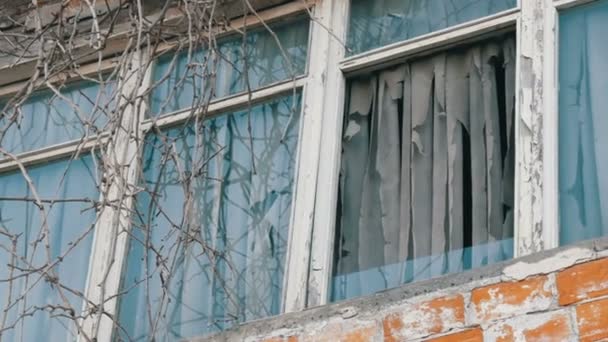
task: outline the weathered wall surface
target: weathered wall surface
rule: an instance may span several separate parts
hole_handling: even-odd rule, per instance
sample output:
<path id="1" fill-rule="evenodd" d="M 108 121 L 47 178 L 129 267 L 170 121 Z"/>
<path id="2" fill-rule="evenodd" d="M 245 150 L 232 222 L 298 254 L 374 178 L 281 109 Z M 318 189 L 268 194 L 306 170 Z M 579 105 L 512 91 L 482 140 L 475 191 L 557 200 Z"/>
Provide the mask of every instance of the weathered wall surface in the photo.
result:
<path id="1" fill-rule="evenodd" d="M 540 253 L 499 265 L 390 290 L 376 295 L 247 324 L 228 332 L 199 341 L 253 341 L 276 342 L 331 341 L 428 341 L 438 342 L 461 341 L 608 341 L 608 240 L 599 240 L 571 247 Z"/>

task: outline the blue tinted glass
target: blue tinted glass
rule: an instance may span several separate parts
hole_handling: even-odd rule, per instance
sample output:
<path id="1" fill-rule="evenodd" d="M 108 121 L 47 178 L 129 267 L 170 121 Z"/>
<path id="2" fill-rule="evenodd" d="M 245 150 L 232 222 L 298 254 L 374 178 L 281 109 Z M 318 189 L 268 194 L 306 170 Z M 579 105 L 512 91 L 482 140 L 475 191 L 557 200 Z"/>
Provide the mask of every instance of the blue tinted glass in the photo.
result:
<path id="1" fill-rule="evenodd" d="M 560 215 L 560 244 L 566 244 L 587 239 L 608 235 L 608 157 L 606 153 L 608 146 L 608 136 L 604 131 L 608 126 L 608 116 L 606 112 L 608 105 L 608 64 L 608 46 L 605 42 L 605 34 L 608 30 L 608 1 L 599 1 L 593 4 L 563 11 L 559 17 L 559 191 Z"/>
<path id="2" fill-rule="evenodd" d="M 30 96 L 24 103 L 17 107 L 0 105 L 3 115 L 0 115 L 0 144 L 3 148 L 12 153 L 20 153 L 38 149 L 96 134 L 103 130 L 107 122 L 114 102 L 110 99 L 115 98 L 113 82 L 101 87 L 98 83 L 86 82 L 80 82 L 60 89 L 61 97 L 49 90 L 37 92 Z"/>
<path id="3" fill-rule="evenodd" d="M 276 38 L 266 28 L 247 32 L 246 38 L 239 36 L 219 41 L 217 49 L 207 50 L 196 50 L 191 53 L 185 51 L 178 54 L 168 54 L 158 58 L 154 72 L 154 80 L 161 83 L 154 88 L 151 97 L 151 111 L 153 116 L 203 104 L 211 98 L 217 98 L 254 89 L 303 74 L 305 72 L 308 47 L 309 20 L 301 19 L 297 21 L 270 27 Z"/>
<path id="4" fill-rule="evenodd" d="M 331 300 L 336 301 L 372 294 L 390 288 L 398 287 L 403 284 L 426 280 L 447 274 L 460 272 L 492 263 L 513 258 L 514 244 L 512 239 L 507 239 L 496 242 L 452 251 L 444 254 L 422 257 L 402 262 L 351 273 L 333 276 Z M 478 255 L 488 256 L 487 251 L 499 251 L 500 258 L 492 260 L 484 260 L 474 257 Z M 459 265 L 445 270 L 445 263 L 449 265 Z"/>
<path id="5" fill-rule="evenodd" d="M 9 341 L 62 341 L 75 340 L 77 331 L 68 317 L 79 312 L 82 306 L 82 298 L 71 291 L 84 292 L 96 213 L 90 200 L 98 200 L 96 181 L 97 177 L 91 157 L 83 157 L 73 161 L 60 161 L 29 168 L 28 173 L 39 199 L 45 202 L 41 209 L 32 202 L 35 198 L 34 192 L 29 188 L 28 183 L 20 172 L 0 174 L 0 265 L 0 310 L 8 309 L 3 328 L 14 326 L 15 328 L 2 332 L 2 339 Z M 17 239 L 13 250 L 12 238 Z M 57 279 L 59 283 L 53 284 L 52 279 Z M 58 200 L 54 204 L 48 200 Z M 14 264 L 15 268 L 7 267 Z M 53 265 L 50 269 L 45 267 Z"/>
<path id="6" fill-rule="evenodd" d="M 205 121 L 198 129 L 192 125 L 166 130 L 160 135 L 148 135 L 144 157 L 144 184 L 148 191 L 139 195 L 137 201 L 139 223 L 133 230 L 123 288 L 128 292 L 121 298 L 120 321 L 124 330 L 116 333 L 125 340 L 147 341 L 153 338 L 157 341 L 172 341 L 222 330 L 241 322 L 280 313 L 295 170 L 295 160 L 298 136 L 300 96 L 281 98 L 253 107 L 250 112 L 236 112 Z M 151 248 L 144 248 L 143 242 L 150 243 Z"/>
<path id="7" fill-rule="evenodd" d="M 351 0 L 351 13 L 347 42 L 349 54 L 356 54 L 396 42 L 402 41 L 490 15 L 515 7 L 517 0 L 373 0 Z"/>

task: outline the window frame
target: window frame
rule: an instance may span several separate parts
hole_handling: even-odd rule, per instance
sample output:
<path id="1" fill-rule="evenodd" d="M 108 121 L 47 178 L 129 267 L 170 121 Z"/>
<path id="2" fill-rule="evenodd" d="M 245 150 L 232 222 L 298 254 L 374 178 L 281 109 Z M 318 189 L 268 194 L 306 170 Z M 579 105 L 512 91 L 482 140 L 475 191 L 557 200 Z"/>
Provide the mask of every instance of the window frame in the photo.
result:
<path id="1" fill-rule="evenodd" d="M 212 100 L 203 112 L 191 107 L 149 118 L 145 116 L 149 105 L 149 96 L 144 96 L 153 84 L 154 61 L 145 48 L 134 51 L 131 67 L 132 73 L 143 72 L 143 79 L 138 89 L 127 70 L 123 70 L 124 78 L 128 80 L 121 89 L 126 92 L 136 91 L 141 99 L 134 109 L 132 106 L 123 119 L 125 125 L 132 128 L 137 138 L 130 137 L 128 132 L 118 133 L 108 145 L 108 152 L 123 156 L 122 162 L 134 160 L 143 152 L 144 136 L 153 129 L 169 127 L 183 122 L 195 115 L 217 115 L 276 97 L 286 93 L 299 91 L 303 91 L 302 112 L 306 103 L 311 102 L 306 96 L 311 80 L 310 73 L 312 42 L 311 33 L 314 21 L 310 20 L 308 51 L 305 73 L 296 77 L 264 86 L 247 93 L 239 93 Z M 100 287 L 96 285 L 105 281 L 104 306 L 105 312 L 116 317 L 118 309 L 117 295 L 120 291 L 121 282 L 128 254 L 129 232 L 131 224 L 128 214 L 134 206 L 133 197 L 129 195 L 121 210 L 109 206 L 99 214 L 87 283 L 86 297 L 100 306 Z M 296 209 L 300 201 L 298 195 L 304 192 L 296 190 L 307 187 L 300 185 L 303 181 L 299 168 L 303 147 L 313 143 L 304 137 L 310 136 L 311 126 L 304 113 L 301 113 L 301 121 L 295 170 L 294 198 L 291 210 L 286 266 L 282 298 L 283 304 L 282 313 L 287 312 L 286 308 L 295 306 L 289 301 L 288 293 L 294 292 L 296 284 L 287 280 L 293 276 L 296 261 L 289 256 L 302 252 L 297 249 L 298 244 L 293 242 L 297 237 L 294 232 L 298 230 L 294 220 Z M 282 20 L 289 20 L 308 11 L 314 11 L 314 1 L 297 1 L 288 3 L 260 12 L 253 16 L 232 20 L 229 28 L 216 37 L 220 38 L 238 32 L 244 27 L 255 27 Z M 83 329 L 99 341 L 112 341 L 116 328 L 112 320 L 106 316 L 95 315 L 98 317 L 90 317 L 83 322 Z M 108 192 L 113 198 L 107 200 L 125 199 L 124 188 L 136 188 L 138 181 L 138 177 L 141 166 L 136 163 L 129 163 L 126 169 L 121 165 L 111 166 L 123 170 L 126 184 L 122 185 L 113 184 Z M 157 55 L 173 48 L 175 44 L 165 42 L 157 51 Z M 111 231 L 100 227 L 112 227 Z M 86 340 L 80 335 L 79 340 Z"/>
<path id="2" fill-rule="evenodd" d="M 419 57 L 457 45 L 515 28 L 516 34 L 516 88 L 519 89 L 521 70 L 519 64 L 522 57 L 521 40 L 533 39 L 533 35 L 523 34 L 522 21 L 526 14 L 533 15 L 534 8 L 529 6 L 531 1 L 518 0 L 514 8 L 475 20 L 430 33 L 404 41 L 391 44 L 352 56 L 346 57 L 345 41 L 349 22 L 349 1 L 335 1 L 330 15 L 334 18 L 329 29 L 333 34 L 327 63 L 332 70 L 326 75 L 329 79 L 325 91 L 327 98 L 323 111 L 323 120 L 321 138 L 322 149 L 319 155 L 319 170 L 317 178 L 312 242 L 311 247 L 307 307 L 328 304 L 333 272 L 332 267 L 333 263 L 337 200 L 340 168 L 342 125 L 344 115 L 346 78 L 363 73 L 385 68 L 405 58 Z M 522 135 L 520 121 L 525 105 L 520 99 L 519 91 L 517 90 L 515 112 L 516 152 L 515 191 L 514 257 L 518 257 L 536 251 L 527 241 L 527 237 L 535 235 L 525 222 L 525 217 L 520 211 L 526 202 L 535 202 L 533 197 L 536 193 L 522 192 L 522 180 L 530 177 L 531 170 L 523 165 L 521 146 L 525 142 Z"/>

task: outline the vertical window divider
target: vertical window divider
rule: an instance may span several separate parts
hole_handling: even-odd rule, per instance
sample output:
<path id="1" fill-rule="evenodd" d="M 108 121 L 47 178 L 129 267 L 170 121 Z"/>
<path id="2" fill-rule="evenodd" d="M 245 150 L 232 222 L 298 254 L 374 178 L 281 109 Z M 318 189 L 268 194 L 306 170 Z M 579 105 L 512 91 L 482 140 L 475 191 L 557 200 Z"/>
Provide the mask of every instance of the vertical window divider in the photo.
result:
<path id="1" fill-rule="evenodd" d="M 324 27 L 318 28 L 324 36 L 325 45 L 313 44 L 325 50 L 320 54 L 312 52 L 311 65 L 325 65 L 322 83 L 317 90 L 324 94 L 323 101 L 318 101 L 319 97 L 313 94 L 310 98 L 318 100 L 317 107 L 305 107 L 320 116 L 320 148 L 318 152 L 318 171 L 314 202 L 313 228 L 310 257 L 306 307 L 312 307 L 328 303 L 332 274 L 337 198 L 338 192 L 341 146 L 341 135 L 344 109 L 345 87 L 345 78 L 339 66 L 346 54 L 345 42 L 349 16 L 349 1 L 325 1 L 321 5 L 321 16 Z"/>
<path id="2" fill-rule="evenodd" d="M 83 341 L 94 338 L 99 342 L 111 342 L 117 316 L 119 291 L 124 262 L 128 248 L 132 209 L 134 205 L 134 191 L 137 187 L 139 168 L 139 157 L 143 142 L 143 132 L 141 124 L 144 118 L 147 107 L 146 91 L 151 84 L 151 67 L 147 48 L 143 47 L 134 50 L 130 65 L 122 68 L 119 83 L 121 97 L 118 101 L 118 106 L 126 106 L 120 127 L 110 139 L 106 147 L 105 155 L 109 164 L 106 169 L 111 172 L 103 175 L 104 180 L 101 184 L 107 184 L 107 188 L 101 190 L 100 200 L 104 205 L 99 211 L 95 231 L 86 288 L 86 297 L 89 302 L 84 304 L 83 312 L 85 317 L 82 327 L 88 339 L 81 335 L 78 341 Z M 132 99 L 133 103 L 124 102 Z M 99 310 L 100 305 L 104 310 Z"/>
<path id="3" fill-rule="evenodd" d="M 327 62 L 330 39 L 330 34 L 327 30 L 331 22 L 332 0 L 324 0 L 317 3 L 309 12 L 311 16 L 308 63 L 308 77 L 303 91 L 301 128 L 297 166 L 297 178 L 287 257 L 287 270 L 284 280 L 284 312 L 300 311 L 307 307 L 309 267 L 313 248 L 312 240 L 313 230 L 313 220 L 315 213 L 315 190 L 318 174 L 319 156 L 323 118 L 323 106 L 326 94 L 327 73 L 331 70 Z"/>
<path id="4" fill-rule="evenodd" d="M 544 103 L 544 119 L 545 125 L 543 147 L 544 164 L 543 211 L 543 240 L 545 249 L 551 249 L 559 246 L 559 153 L 559 124 L 558 93 L 559 89 L 558 80 L 558 30 L 557 19 L 558 13 L 554 2 L 550 0 L 545 9 L 544 30 L 544 36 L 545 42 L 543 54 L 544 73 L 543 86 L 545 92 Z"/>
<path id="5" fill-rule="evenodd" d="M 558 228 L 549 226 L 547 221 L 543 221 L 545 214 L 545 209 L 550 207 L 546 197 L 547 182 L 545 171 L 552 166 L 545 164 L 547 152 L 543 146 L 550 123 L 547 118 L 552 114 L 547 112 L 549 100 L 547 96 L 552 80 L 552 73 L 546 73 L 554 67 L 545 63 L 552 61 L 546 53 L 552 50 L 546 46 L 551 44 L 547 25 L 549 9 L 553 9 L 552 0 L 520 0 L 520 17 L 518 21 L 517 73 L 516 118 L 516 136 L 515 205 L 515 257 L 521 256 L 551 248 L 552 243 L 544 241 L 550 230 Z"/>

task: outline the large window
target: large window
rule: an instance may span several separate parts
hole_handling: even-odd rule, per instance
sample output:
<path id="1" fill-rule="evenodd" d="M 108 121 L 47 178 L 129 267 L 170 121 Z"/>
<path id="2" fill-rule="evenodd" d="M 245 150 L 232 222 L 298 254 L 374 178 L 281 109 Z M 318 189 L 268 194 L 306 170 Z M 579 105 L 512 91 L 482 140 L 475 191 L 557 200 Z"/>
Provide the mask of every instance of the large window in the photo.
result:
<path id="1" fill-rule="evenodd" d="M 594 3 L 562 11 L 559 16 L 559 191 L 560 244 L 565 244 L 608 235 L 608 159 L 605 154 L 608 143 L 608 138 L 603 130 L 608 128 L 607 102 L 606 95 L 608 88 L 608 68 L 605 63 L 608 58 L 608 49 L 602 37 L 608 28 L 608 1 L 598 1 Z"/>
<path id="2" fill-rule="evenodd" d="M 516 161 L 517 121 L 516 81 L 517 43 L 516 21 L 520 14 L 516 1 L 364 1 L 352 0 L 349 7 L 341 8 L 349 22 L 334 15 L 333 33 L 347 39 L 340 54 L 330 61 L 339 71 L 337 76 L 341 85 L 329 92 L 326 108 L 336 111 L 323 124 L 321 161 L 317 190 L 309 279 L 309 304 L 321 304 L 368 294 L 398 286 L 507 260 L 517 255 Z"/>
<path id="3" fill-rule="evenodd" d="M 174 341 L 224 330 L 240 323 L 282 313 L 285 306 L 285 281 L 291 233 L 299 142 L 302 93 L 300 80 L 305 77 L 309 40 L 309 19 L 297 14 L 267 27 L 253 27 L 219 41 L 217 47 L 205 47 L 192 53 L 188 50 L 175 53 L 166 52 L 156 60 L 152 74 L 149 118 L 143 124 L 145 136 L 139 181 L 142 191 L 136 196 L 127 254 L 122 275 L 119 321 L 115 330 L 115 339 L 130 341 Z"/>
<path id="4" fill-rule="evenodd" d="M 42 82 L 40 91 L 29 94 L 28 81 L 0 89 L 2 108 L 0 119 L 0 264 L 0 305 L 0 339 L 27 341 L 47 340 L 62 341 L 82 339 L 175 341 L 221 331 L 243 322 L 280 314 L 289 306 L 286 284 L 291 262 L 295 205 L 302 132 L 311 122 L 303 119 L 303 101 L 310 102 L 311 85 L 320 79 L 307 76 L 311 4 L 295 2 L 231 23 L 211 39 L 201 38 L 182 44 L 172 41 L 143 52 L 138 50 L 127 52 L 131 68 L 113 67 L 116 60 L 93 64 L 74 71 L 88 80 L 63 84 Z M 112 74 L 113 83 L 96 78 L 102 74 Z"/>

